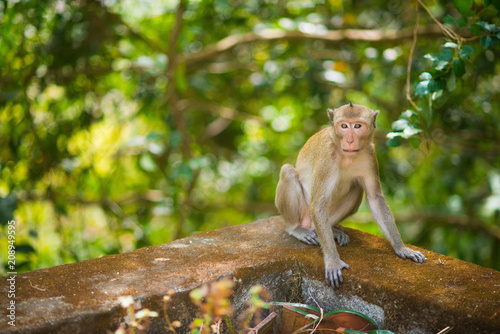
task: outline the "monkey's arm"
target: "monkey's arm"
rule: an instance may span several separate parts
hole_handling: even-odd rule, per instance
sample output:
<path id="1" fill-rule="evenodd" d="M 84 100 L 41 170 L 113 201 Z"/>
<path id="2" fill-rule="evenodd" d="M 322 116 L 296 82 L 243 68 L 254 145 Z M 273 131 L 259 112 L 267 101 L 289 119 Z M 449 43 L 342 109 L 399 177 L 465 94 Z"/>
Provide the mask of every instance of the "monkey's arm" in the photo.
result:
<path id="1" fill-rule="evenodd" d="M 413 250 L 405 246 L 398 230 L 396 226 L 394 218 L 381 190 L 380 181 L 372 176 L 364 180 L 363 185 L 371 212 L 375 220 L 386 236 L 389 240 L 394 249 L 395 253 L 400 257 L 404 259 L 408 258 L 418 263 L 422 263 L 426 260 L 424 255 L 421 252 Z"/>
<path id="2" fill-rule="evenodd" d="M 348 269 L 350 268 L 345 262 L 341 260 L 338 252 L 336 248 L 333 231 L 330 225 L 328 224 L 327 213 L 326 209 L 322 209 L 320 209 L 320 204 L 312 202 L 311 205 L 311 215 L 315 225 L 318 237 L 323 254 L 325 267 L 325 277 L 327 284 L 333 287 L 339 287 L 341 282 L 343 282 L 342 269 Z"/>

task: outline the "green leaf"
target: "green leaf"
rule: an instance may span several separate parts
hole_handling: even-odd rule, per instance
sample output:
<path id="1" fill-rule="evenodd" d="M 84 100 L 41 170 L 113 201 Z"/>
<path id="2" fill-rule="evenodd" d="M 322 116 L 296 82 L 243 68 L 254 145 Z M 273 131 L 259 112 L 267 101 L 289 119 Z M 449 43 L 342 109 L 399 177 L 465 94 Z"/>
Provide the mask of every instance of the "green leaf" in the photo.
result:
<path id="1" fill-rule="evenodd" d="M 418 83 L 416 87 L 416 94 L 422 97 L 430 93 L 432 93 L 440 90 L 444 88 L 444 81 L 431 79 L 432 80 L 425 80 Z"/>
<path id="2" fill-rule="evenodd" d="M 408 127 L 409 125 L 409 121 L 406 119 L 398 119 L 398 120 L 392 123 L 392 130 L 396 132 L 402 131 Z"/>
<path id="3" fill-rule="evenodd" d="M 394 136 L 386 142 L 386 145 L 390 147 L 396 147 L 400 145 L 402 140 L 402 137 L 400 135 L 396 135 Z M 394 133 L 389 133 L 388 136 L 392 134 L 396 134 Z"/>
<path id="4" fill-rule="evenodd" d="M 431 60 L 433 62 L 432 65 L 434 68 L 440 71 L 444 70 L 449 66 L 449 62 L 452 58 L 453 52 L 450 48 L 445 48 L 446 51 L 442 51 L 444 52 L 440 54 L 428 54 L 424 55 L 424 58 Z M 430 79 L 431 74 L 426 72 L 423 72 L 420 78 L 421 80 Z"/>
<path id="5" fill-rule="evenodd" d="M 431 99 L 434 101 L 438 100 L 443 95 L 443 91 L 444 90 L 440 89 L 436 91 L 431 95 Z"/>
<path id="6" fill-rule="evenodd" d="M 455 58 L 453 61 L 453 70 L 456 77 L 459 78 L 463 76 L 466 73 L 465 66 L 464 62 L 459 58 Z"/>
<path id="7" fill-rule="evenodd" d="M 428 80 L 432 79 L 432 77 L 431 73 L 427 72 L 423 72 L 419 77 L 420 80 Z"/>
<path id="8" fill-rule="evenodd" d="M 418 83 L 415 90 L 417 95 L 418 95 L 421 97 L 422 97 L 429 93 L 429 88 L 430 80 L 425 80 Z"/>
<path id="9" fill-rule="evenodd" d="M 445 81 L 441 79 L 439 80 L 432 80 L 430 86 L 429 85 L 430 92 L 437 92 L 445 87 Z"/>
<path id="10" fill-rule="evenodd" d="M 439 54 L 427 54 L 423 57 L 430 60 L 434 63 L 432 65 L 436 70 L 441 71 L 447 70 L 449 66 L 449 62 L 452 60 L 454 51 L 451 49 L 458 46 L 454 43 L 449 42 L 444 45 L 443 51 Z M 429 79 L 427 74 L 426 77 L 421 77 L 422 80 Z"/>
<path id="11" fill-rule="evenodd" d="M 433 62 L 435 62 L 439 60 L 438 55 L 436 54 L 425 54 L 424 57 L 426 59 L 428 59 L 432 61 Z"/>
<path id="12" fill-rule="evenodd" d="M 414 120 L 418 117 L 418 113 L 412 110 L 407 110 L 403 112 L 402 111 L 401 117 L 405 118 L 409 120 Z"/>
<path id="13" fill-rule="evenodd" d="M 464 16 L 470 16 L 470 12 L 472 7 L 472 0 L 453 0 L 453 3 L 459 12 Z"/>
<path id="14" fill-rule="evenodd" d="M 450 62 L 453 57 L 453 50 L 450 49 L 445 47 L 442 52 L 438 55 L 439 60 L 441 61 L 445 61 Z"/>
<path id="15" fill-rule="evenodd" d="M 8 197 L 2 198 L 0 196 L 0 225 L 7 225 L 8 222 L 14 218 L 14 211 L 16 210 L 17 206 L 17 198 L 11 195 L 7 196 Z"/>
<path id="16" fill-rule="evenodd" d="M 463 46 L 459 51 L 459 56 L 466 59 L 469 59 L 470 55 L 474 52 L 474 50 L 471 46 L 465 45 L 467 46 Z"/>
<path id="17" fill-rule="evenodd" d="M 483 36 L 480 41 L 480 44 L 486 49 L 488 49 L 492 41 L 492 40 L 491 36 Z"/>
<path id="18" fill-rule="evenodd" d="M 483 21 L 482 21 L 477 24 L 484 28 L 484 31 L 495 32 L 496 28 L 496 26 L 487 22 Z"/>
<path id="19" fill-rule="evenodd" d="M 449 65 L 449 62 L 447 61 L 438 61 L 440 62 L 436 62 L 438 63 L 434 65 L 435 69 L 439 71 L 443 71 L 447 69 Z"/>
<path id="20" fill-rule="evenodd" d="M 407 139 L 412 137 L 422 132 L 422 130 L 418 128 L 412 126 L 408 126 L 410 127 L 405 128 L 402 136 Z"/>

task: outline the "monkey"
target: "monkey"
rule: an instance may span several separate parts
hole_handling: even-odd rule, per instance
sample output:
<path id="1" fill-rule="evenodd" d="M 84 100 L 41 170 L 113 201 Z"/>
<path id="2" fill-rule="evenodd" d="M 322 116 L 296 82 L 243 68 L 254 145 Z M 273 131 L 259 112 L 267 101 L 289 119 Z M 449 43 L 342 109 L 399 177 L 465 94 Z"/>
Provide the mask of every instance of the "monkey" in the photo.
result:
<path id="1" fill-rule="evenodd" d="M 289 164 L 282 165 L 276 190 L 275 205 L 286 223 L 286 233 L 305 243 L 321 247 L 324 261 L 326 283 L 334 288 L 338 288 L 343 281 L 342 270 L 351 268 L 340 257 L 336 247 L 335 240 L 342 247 L 350 242 L 349 235 L 334 227 L 344 219 L 357 212 L 365 194 L 371 212 L 377 224 L 390 242 L 396 254 L 403 259 L 410 259 L 417 263 L 423 263 L 426 259 L 422 253 L 405 246 L 395 223 L 394 218 L 382 192 L 377 159 L 373 139 L 376 119 L 379 112 L 351 102 L 334 110 L 326 109 L 331 124 L 310 137 L 298 154 L 295 167 Z"/>

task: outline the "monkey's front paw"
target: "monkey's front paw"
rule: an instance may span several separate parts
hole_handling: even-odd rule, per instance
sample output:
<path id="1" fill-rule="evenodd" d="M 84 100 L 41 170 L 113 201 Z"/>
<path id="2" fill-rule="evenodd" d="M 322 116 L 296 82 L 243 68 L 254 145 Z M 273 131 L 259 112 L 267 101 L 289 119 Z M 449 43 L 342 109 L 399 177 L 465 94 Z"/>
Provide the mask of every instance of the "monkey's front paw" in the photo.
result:
<path id="1" fill-rule="evenodd" d="M 325 273 L 326 283 L 331 286 L 335 288 L 339 287 L 341 282 L 343 282 L 342 269 L 350 269 L 349 265 L 347 265 L 344 261 L 340 260 L 338 264 L 330 267 L 326 267 L 325 269 Z"/>
<path id="2" fill-rule="evenodd" d="M 413 250 L 407 247 L 403 247 L 402 249 L 396 251 L 396 254 L 400 257 L 404 259 L 410 259 L 413 261 L 417 263 L 421 263 L 425 262 L 426 258 L 425 257 L 421 252 Z"/>
<path id="3" fill-rule="evenodd" d="M 333 233 L 336 241 L 338 242 L 339 246 L 344 246 L 348 244 L 349 244 L 350 240 L 348 235 L 342 231 L 338 229 L 334 228 L 332 228 Z"/>

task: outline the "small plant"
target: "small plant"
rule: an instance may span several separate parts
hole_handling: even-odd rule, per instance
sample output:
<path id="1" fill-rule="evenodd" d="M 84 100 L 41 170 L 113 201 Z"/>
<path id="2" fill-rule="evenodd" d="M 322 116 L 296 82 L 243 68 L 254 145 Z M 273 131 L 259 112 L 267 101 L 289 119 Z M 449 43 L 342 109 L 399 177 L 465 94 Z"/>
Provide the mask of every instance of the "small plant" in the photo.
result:
<path id="1" fill-rule="evenodd" d="M 176 334 L 177 334 L 175 327 L 176 328 L 177 328 L 181 326 L 181 322 L 177 320 L 172 322 L 169 317 L 168 315 L 167 308 L 167 304 L 172 300 L 171 296 L 175 294 L 175 290 L 169 290 L 165 296 L 163 298 L 163 313 L 168 326 L 167 329 L 171 331 Z"/>
<path id="2" fill-rule="evenodd" d="M 146 330 L 149 326 L 151 322 L 151 318 L 158 317 L 158 313 L 154 311 L 150 311 L 149 309 L 142 309 L 135 312 L 134 301 L 131 296 L 119 297 L 120 304 L 127 312 L 126 322 L 121 324 L 114 334 L 145 334 Z"/>
<path id="3" fill-rule="evenodd" d="M 270 300 L 270 295 L 268 291 L 259 285 L 255 285 L 249 290 L 250 296 L 249 300 L 246 303 L 247 309 L 239 316 L 240 326 L 243 330 L 249 329 L 252 319 L 254 323 L 259 323 L 262 319 L 262 309 L 269 309 L 271 305 L 264 300 L 265 299 Z"/>
<path id="4" fill-rule="evenodd" d="M 200 308 L 202 316 L 194 320 L 190 327 L 192 333 L 197 334 L 220 333 L 222 320 L 224 319 L 230 332 L 234 333 L 234 328 L 230 318 L 230 317 L 234 312 L 234 310 L 229 299 L 233 292 L 234 282 L 231 278 L 223 278 L 223 279 L 202 285 L 200 288 L 192 290 L 190 294 L 192 302 Z"/>
<path id="5" fill-rule="evenodd" d="M 231 278 L 223 278 L 223 279 L 205 284 L 198 288 L 191 291 L 190 296 L 193 303 L 200 308 L 201 316 L 194 319 L 190 325 L 191 333 L 196 334 L 218 334 L 225 332 L 233 334 L 237 333 L 231 317 L 235 311 L 230 300 L 235 283 Z M 120 305 L 127 311 L 127 317 L 125 323 L 121 324 L 114 334 L 140 334 L 145 333 L 151 322 L 151 318 L 158 317 L 158 313 L 147 309 L 141 309 L 136 312 L 133 298 L 129 296 L 119 298 Z M 250 288 L 249 292 L 250 297 L 245 304 L 247 308 L 237 317 L 240 330 L 238 333 L 244 333 L 249 329 L 252 323 L 258 323 L 262 320 L 261 313 L 262 309 L 269 309 L 270 305 L 264 300 L 270 298 L 269 293 L 261 285 L 257 285 Z M 177 334 L 176 328 L 181 327 L 181 322 L 177 320 L 171 321 L 167 311 L 169 302 L 171 302 L 175 291 L 169 290 L 163 298 L 163 314 L 167 324 L 166 329 Z M 223 321 L 226 326 L 223 331 Z"/>

